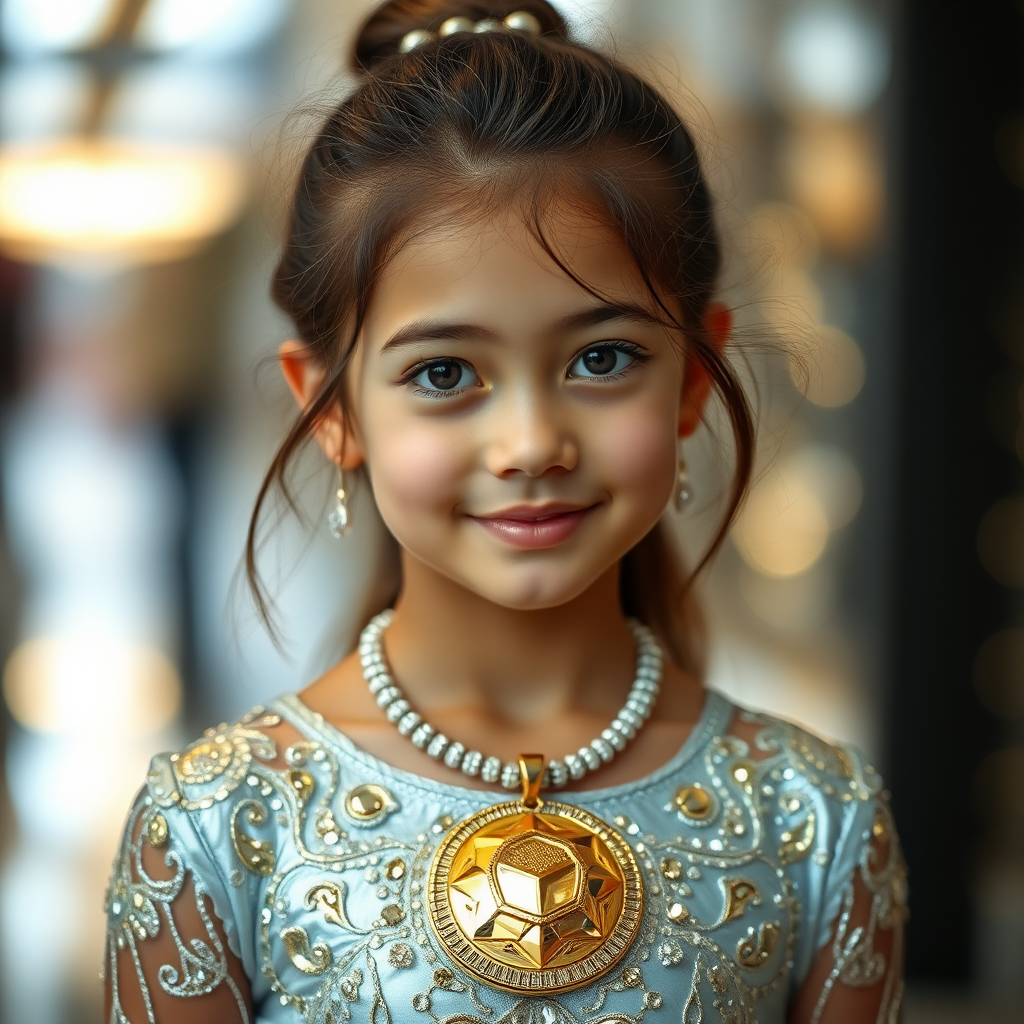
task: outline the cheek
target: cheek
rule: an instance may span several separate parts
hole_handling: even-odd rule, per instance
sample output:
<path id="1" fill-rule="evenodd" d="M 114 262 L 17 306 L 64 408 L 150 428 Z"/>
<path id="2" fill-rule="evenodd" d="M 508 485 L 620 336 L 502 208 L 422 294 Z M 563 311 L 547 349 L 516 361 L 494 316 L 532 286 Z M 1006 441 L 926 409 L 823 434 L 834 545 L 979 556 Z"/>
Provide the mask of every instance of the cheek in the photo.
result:
<path id="1" fill-rule="evenodd" d="M 436 430 L 421 424 L 412 429 L 402 429 L 393 423 L 390 427 L 382 423 L 380 431 L 374 431 L 367 453 L 378 504 L 399 513 L 401 509 L 459 500 L 456 487 L 464 472 L 463 448 L 449 430 Z"/>
<path id="2" fill-rule="evenodd" d="M 647 409 L 628 416 L 612 417 L 602 425 L 599 447 L 599 457 L 620 488 L 633 492 L 641 503 L 661 504 L 671 488 L 675 473 L 677 460 L 677 446 L 673 423 L 666 417 L 652 414 Z"/>

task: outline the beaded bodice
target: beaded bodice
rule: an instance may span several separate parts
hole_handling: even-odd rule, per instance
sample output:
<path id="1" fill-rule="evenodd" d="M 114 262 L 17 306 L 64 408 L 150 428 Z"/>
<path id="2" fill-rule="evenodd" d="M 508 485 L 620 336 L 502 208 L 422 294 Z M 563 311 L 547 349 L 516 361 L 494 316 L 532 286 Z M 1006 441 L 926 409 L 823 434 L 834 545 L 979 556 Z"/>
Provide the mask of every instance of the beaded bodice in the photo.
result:
<path id="1" fill-rule="evenodd" d="M 125 957 L 164 927 L 170 930 L 186 876 L 192 878 L 207 936 L 197 942 L 176 940 L 177 957 L 147 983 L 185 997 L 233 983 L 226 973 L 226 954 L 199 896 L 208 894 L 251 984 L 256 1022 L 507 1024 L 637 1024 L 641 1019 L 736 1024 L 782 1024 L 788 1000 L 838 923 L 835 978 L 865 985 L 886 971 L 872 951 L 875 927 L 889 927 L 905 913 L 905 873 L 879 778 L 855 749 L 832 747 L 794 725 L 735 709 L 725 698 L 709 692 L 700 722 L 675 758 L 643 780 L 611 788 L 566 794 L 570 801 L 614 825 L 632 847 L 645 889 L 643 919 L 629 949 L 611 971 L 586 986 L 562 993 L 526 996 L 489 987 L 459 969 L 429 927 L 424 900 L 430 862 L 439 844 L 459 821 L 507 796 L 446 785 L 391 768 L 357 748 L 292 694 L 272 701 L 231 726 L 221 726 L 178 754 L 157 756 L 129 819 L 107 900 L 115 1021 L 119 1022 L 116 973 L 138 959 Z M 857 872 L 872 895 L 872 927 L 845 935 Z M 139 854 L 144 843 L 161 850 L 174 878 L 150 879 Z M 302 737 L 280 752 L 264 731 L 286 720 Z M 755 729 L 754 747 L 728 730 L 736 714 Z M 885 864 L 868 854 L 872 834 L 890 838 Z"/>

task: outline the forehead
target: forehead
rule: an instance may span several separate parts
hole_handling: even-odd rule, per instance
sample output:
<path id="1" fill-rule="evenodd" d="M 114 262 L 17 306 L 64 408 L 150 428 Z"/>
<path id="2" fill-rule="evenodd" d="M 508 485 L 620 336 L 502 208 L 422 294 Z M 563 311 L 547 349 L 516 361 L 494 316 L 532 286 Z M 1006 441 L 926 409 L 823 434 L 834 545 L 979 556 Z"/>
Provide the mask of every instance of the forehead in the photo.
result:
<path id="1" fill-rule="evenodd" d="M 367 318 L 367 328 L 389 330 L 403 322 L 444 311 L 500 320 L 506 324 L 544 321 L 604 300 L 640 305 L 657 313 L 657 305 L 619 235 L 593 211 L 558 201 L 550 206 L 535 226 L 517 212 L 448 221 L 438 216 L 414 231 L 386 267 L 375 290 Z"/>

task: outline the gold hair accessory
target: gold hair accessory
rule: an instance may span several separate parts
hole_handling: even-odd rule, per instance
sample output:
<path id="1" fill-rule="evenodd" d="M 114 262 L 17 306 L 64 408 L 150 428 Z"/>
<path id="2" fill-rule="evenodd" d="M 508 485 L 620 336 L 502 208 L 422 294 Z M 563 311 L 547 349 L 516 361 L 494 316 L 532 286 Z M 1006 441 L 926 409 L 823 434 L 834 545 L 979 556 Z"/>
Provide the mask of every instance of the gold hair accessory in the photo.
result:
<path id="1" fill-rule="evenodd" d="M 399 44 L 399 53 L 407 53 L 434 38 L 443 37 L 461 32 L 481 33 L 499 31 L 514 31 L 538 37 L 542 31 L 541 24 L 534 15 L 526 11 L 517 11 L 511 13 L 502 20 L 488 18 L 475 22 L 466 17 L 453 17 L 446 20 L 436 33 L 421 29 L 410 31 L 403 36 Z"/>

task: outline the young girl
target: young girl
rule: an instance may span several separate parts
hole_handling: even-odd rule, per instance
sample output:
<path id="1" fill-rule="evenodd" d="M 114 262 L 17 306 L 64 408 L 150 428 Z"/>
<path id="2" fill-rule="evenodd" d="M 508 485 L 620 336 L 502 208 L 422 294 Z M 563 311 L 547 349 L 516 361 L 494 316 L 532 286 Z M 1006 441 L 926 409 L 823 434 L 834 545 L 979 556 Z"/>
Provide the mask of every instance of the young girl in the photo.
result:
<path id="1" fill-rule="evenodd" d="M 348 523 L 350 482 L 368 486 L 400 553 L 400 585 L 364 629 L 357 649 L 302 692 L 279 697 L 176 754 L 158 756 L 130 816 L 108 895 L 107 1015 L 112 1022 L 400 1022 L 580 1024 L 603 1022 L 891 1022 L 898 1016 L 906 876 L 879 778 L 855 750 L 833 747 L 791 724 L 741 710 L 702 686 L 699 628 L 665 523 L 690 492 L 679 444 L 698 428 L 712 391 L 728 409 L 739 458 L 723 534 L 744 492 L 752 459 L 753 420 L 726 354 L 731 317 L 713 298 L 720 257 L 709 194 L 689 132 L 663 97 L 620 63 L 573 42 L 546 0 L 390 0 L 365 22 L 354 50 L 362 84 L 330 114 L 304 161 L 273 294 L 298 331 L 279 359 L 302 413 L 275 459 L 256 508 L 310 437 L 343 475 L 331 525 L 358 543 L 360 523 Z"/>

